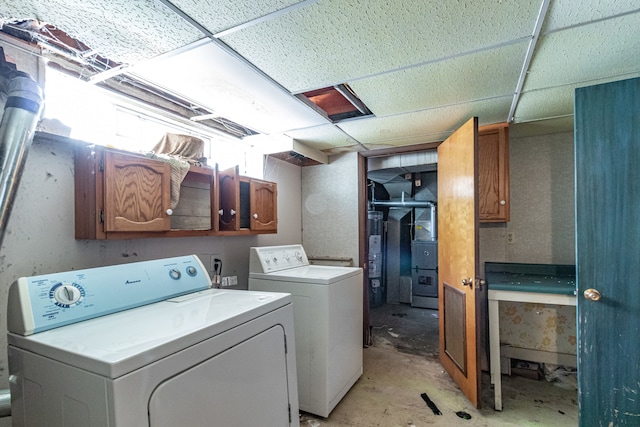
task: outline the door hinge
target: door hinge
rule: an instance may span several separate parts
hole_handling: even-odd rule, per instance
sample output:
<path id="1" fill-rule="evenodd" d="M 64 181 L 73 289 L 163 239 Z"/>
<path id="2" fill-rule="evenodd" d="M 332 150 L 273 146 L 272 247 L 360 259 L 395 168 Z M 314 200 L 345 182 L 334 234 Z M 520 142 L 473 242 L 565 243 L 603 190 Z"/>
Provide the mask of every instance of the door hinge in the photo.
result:
<path id="1" fill-rule="evenodd" d="M 288 409 L 289 421 L 290 425 L 292 421 L 291 409 L 291 405 L 289 404 L 288 404 Z"/>
<path id="2" fill-rule="evenodd" d="M 284 340 L 285 354 L 288 354 L 287 337 L 285 333 L 284 339 L 285 338 Z"/>
<path id="3" fill-rule="evenodd" d="M 104 172 L 105 167 L 104 164 L 104 159 L 99 159 L 98 162 L 98 169 L 100 172 Z"/>
<path id="4" fill-rule="evenodd" d="M 99 212 L 99 223 L 104 223 L 104 210 L 101 209 Z"/>

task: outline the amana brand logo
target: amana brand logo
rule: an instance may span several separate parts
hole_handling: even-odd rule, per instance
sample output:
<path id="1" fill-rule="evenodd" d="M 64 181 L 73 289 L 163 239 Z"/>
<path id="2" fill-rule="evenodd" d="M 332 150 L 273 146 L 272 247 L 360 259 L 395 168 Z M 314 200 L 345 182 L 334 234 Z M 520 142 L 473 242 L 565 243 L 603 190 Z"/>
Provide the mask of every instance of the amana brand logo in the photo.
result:
<path id="1" fill-rule="evenodd" d="M 127 280 L 125 283 L 126 285 L 130 284 L 139 283 L 142 281 L 140 280 L 132 280 L 134 281 Z"/>

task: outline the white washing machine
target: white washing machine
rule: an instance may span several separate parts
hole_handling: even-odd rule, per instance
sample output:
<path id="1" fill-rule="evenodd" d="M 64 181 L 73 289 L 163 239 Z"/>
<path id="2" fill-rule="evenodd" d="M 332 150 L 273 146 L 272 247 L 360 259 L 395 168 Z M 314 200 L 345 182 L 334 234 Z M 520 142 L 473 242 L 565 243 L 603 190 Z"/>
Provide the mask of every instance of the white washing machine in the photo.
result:
<path id="1" fill-rule="evenodd" d="M 292 302 L 288 294 L 212 289 L 207 271 L 196 256 L 174 258 L 60 273 L 18 279 L 10 288 L 8 308 L 9 365 L 13 427 L 97 427 L 253 426 L 299 426 Z"/>
<path id="2" fill-rule="evenodd" d="M 290 293 L 293 298 L 294 320 L 296 340 L 296 364 L 298 377 L 299 408 L 304 411 L 326 418 L 362 374 L 363 328 L 363 273 L 361 268 L 330 266 L 310 265 L 302 245 L 285 245 L 287 246 L 251 247 L 250 255 L 249 289 L 254 290 Z"/>

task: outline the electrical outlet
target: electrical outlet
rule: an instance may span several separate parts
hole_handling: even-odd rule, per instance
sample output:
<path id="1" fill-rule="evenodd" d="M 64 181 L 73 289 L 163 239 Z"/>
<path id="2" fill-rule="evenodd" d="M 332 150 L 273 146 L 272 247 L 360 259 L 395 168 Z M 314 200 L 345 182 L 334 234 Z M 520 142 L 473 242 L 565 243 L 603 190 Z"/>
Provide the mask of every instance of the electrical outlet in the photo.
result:
<path id="1" fill-rule="evenodd" d="M 221 286 L 224 287 L 234 286 L 238 284 L 237 276 L 224 276 L 226 277 L 222 277 L 222 281 Z"/>
<path id="2" fill-rule="evenodd" d="M 507 243 L 511 244 L 515 242 L 514 233 L 512 232 L 508 232 L 507 235 Z"/>

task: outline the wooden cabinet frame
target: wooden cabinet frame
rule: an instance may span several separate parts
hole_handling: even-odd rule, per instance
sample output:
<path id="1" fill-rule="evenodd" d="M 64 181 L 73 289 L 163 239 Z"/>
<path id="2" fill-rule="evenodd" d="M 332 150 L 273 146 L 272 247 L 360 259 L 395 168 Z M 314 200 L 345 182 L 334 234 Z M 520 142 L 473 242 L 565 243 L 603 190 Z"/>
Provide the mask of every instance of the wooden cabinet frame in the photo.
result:
<path id="1" fill-rule="evenodd" d="M 509 143 L 509 130 L 507 122 L 480 127 L 478 131 L 478 142 L 479 218 L 480 222 L 506 222 L 510 221 Z"/>
<path id="2" fill-rule="evenodd" d="M 183 181 L 183 186 L 189 187 L 189 193 L 181 189 L 181 200 L 185 199 L 186 206 L 179 203 L 171 213 L 170 181 L 171 169 L 168 163 L 135 154 L 92 145 L 78 144 L 75 153 L 75 239 L 122 239 L 160 237 L 178 237 L 270 233 L 277 233 L 277 184 L 239 176 L 237 167 L 218 173 L 217 166 L 213 169 L 192 166 Z M 247 226 L 241 226 L 240 215 L 222 215 L 232 209 L 237 212 L 244 208 L 244 203 L 252 208 L 247 217 L 250 221 Z M 241 197 L 240 184 L 249 186 L 249 194 L 245 201 Z M 195 198 L 200 203 L 188 203 Z M 171 228 L 178 223 L 181 228 Z"/>

